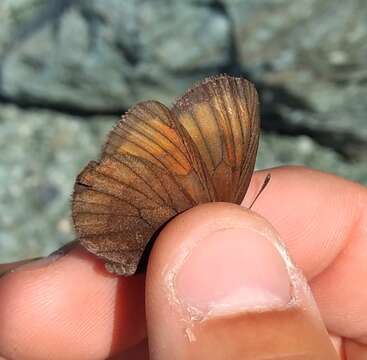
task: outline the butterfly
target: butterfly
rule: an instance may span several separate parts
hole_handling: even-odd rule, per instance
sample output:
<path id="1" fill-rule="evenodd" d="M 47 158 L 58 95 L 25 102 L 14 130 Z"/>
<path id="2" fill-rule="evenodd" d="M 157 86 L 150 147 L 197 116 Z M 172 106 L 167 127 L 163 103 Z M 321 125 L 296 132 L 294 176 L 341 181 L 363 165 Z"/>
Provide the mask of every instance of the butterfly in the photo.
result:
<path id="1" fill-rule="evenodd" d="M 204 80 L 189 90 L 169 108 L 157 101 L 147 101 L 139 103 L 128 110 L 110 133 L 99 160 L 90 162 L 77 177 L 72 200 L 72 215 L 75 229 L 80 243 L 89 251 L 104 259 L 108 271 L 125 276 L 134 274 L 146 247 L 159 228 L 176 215 L 199 204 L 210 202 L 229 202 L 241 204 L 253 173 L 260 133 L 259 102 L 255 87 L 246 79 L 220 75 Z"/>

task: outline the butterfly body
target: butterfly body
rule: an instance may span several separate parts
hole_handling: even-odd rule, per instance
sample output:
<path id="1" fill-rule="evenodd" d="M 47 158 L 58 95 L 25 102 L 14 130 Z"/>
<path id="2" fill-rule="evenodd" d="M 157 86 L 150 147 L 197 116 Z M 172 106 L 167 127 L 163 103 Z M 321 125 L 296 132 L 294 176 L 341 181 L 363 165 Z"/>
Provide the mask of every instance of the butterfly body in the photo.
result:
<path id="1" fill-rule="evenodd" d="M 198 204 L 216 201 L 240 203 L 246 193 L 252 174 L 255 162 L 259 136 L 259 119 L 257 94 L 253 85 L 245 79 L 222 75 L 203 81 L 179 98 L 171 109 L 156 101 L 148 101 L 137 104 L 126 113 L 111 132 L 104 147 L 99 161 L 90 162 L 77 178 L 73 198 L 73 221 L 81 244 L 91 252 L 105 259 L 107 269 L 118 274 L 129 275 L 135 273 L 144 249 L 157 230 L 174 216 Z"/>

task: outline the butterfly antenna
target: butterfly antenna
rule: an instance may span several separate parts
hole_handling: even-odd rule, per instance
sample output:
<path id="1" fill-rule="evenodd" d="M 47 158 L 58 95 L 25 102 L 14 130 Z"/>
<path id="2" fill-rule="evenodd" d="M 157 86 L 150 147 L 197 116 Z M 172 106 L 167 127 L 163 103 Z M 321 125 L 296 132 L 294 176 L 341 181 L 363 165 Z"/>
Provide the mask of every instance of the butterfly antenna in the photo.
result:
<path id="1" fill-rule="evenodd" d="M 263 192 L 270 181 L 271 177 L 271 175 L 272 174 L 268 173 L 260 189 L 254 199 L 249 207 L 250 210 L 254 204 L 261 194 Z"/>

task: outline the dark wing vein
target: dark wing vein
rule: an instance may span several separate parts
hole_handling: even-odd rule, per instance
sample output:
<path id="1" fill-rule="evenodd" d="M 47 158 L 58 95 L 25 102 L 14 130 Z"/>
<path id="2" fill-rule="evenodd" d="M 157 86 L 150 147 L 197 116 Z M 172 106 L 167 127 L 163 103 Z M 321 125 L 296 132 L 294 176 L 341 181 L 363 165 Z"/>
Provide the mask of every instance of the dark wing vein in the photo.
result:
<path id="1" fill-rule="evenodd" d="M 130 185 L 124 182 L 120 179 L 114 177 L 110 175 L 107 175 L 97 169 L 95 169 L 95 172 L 107 178 L 109 178 L 121 185 L 122 185 L 131 190 L 134 191 L 144 197 L 145 197 L 153 202 L 158 205 L 160 205 L 156 200 L 148 196 L 144 193 Z"/>
<path id="2" fill-rule="evenodd" d="M 229 133 L 227 137 L 227 141 L 226 148 L 227 156 L 230 160 L 232 154 L 229 153 L 230 149 L 232 150 L 234 157 L 235 161 L 236 159 L 235 148 L 236 144 L 235 144 L 232 126 L 231 115 L 228 110 L 230 110 L 228 108 L 230 104 L 228 106 L 228 102 L 226 98 L 226 94 L 228 93 L 227 89 L 224 86 L 224 82 L 219 82 L 219 85 L 221 89 L 221 93 L 217 94 L 216 93 L 216 97 L 221 99 L 222 107 L 224 109 L 225 115 L 225 119 L 228 124 L 228 129 Z M 228 79 L 226 79 L 226 83 L 228 87 L 229 88 L 231 87 L 230 86 L 228 82 Z M 232 143 L 232 147 L 231 148 L 230 143 Z M 224 126 L 223 126 L 225 129 L 225 124 Z M 231 163 L 230 166 L 232 166 Z"/>
<path id="3" fill-rule="evenodd" d="M 126 200 L 126 198 L 121 197 L 116 194 L 109 192 L 111 191 L 100 189 L 96 189 L 95 187 L 94 191 L 110 196 L 131 206 L 139 210 L 139 209 L 137 206 L 130 202 Z M 90 189 L 94 186 L 92 185 L 87 185 L 83 183 L 79 182 L 77 182 L 77 185 L 85 187 L 89 189 Z M 102 176 L 108 178 L 108 177 L 103 174 L 100 173 L 98 174 Z"/>
<path id="4" fill-rule="evenodd" d="M 203 133 L 203 131 L 198 120 L 196 115 L 194 111 L 192 111 L 190 115 L 191 115 L 199 132 L 200 136 L 209 156 L 211 163 L 212 167 L 216 166 L 213 158 L 213 154 L 212 154 L 206 138 Z"/>
<path id="5" fill-rule="evenodd" d="M 188 200 L 189 200 L 194 204 L 193 200 L 189 194 L 179 185 L 170 171 L 162 161 L 153 154 L 149 153 L 157 162 L 161 164 L 165 171 L 165 172 L 175 183 L 182 191 Z M 169 197 L 172 203 L 172 208 L 176 211 L 178 210 L 174 207 L 173 203 L 174 203 L 172 198 L 171 197 L 170 193 L 163 183 L 162 184 L 163 186 L 166 191 L 167 196 Z M 140 148 L 144 150 L 145 150 L 141 145 L 137 143 L 130 139 L 126 140 L 130 142 Z M 120 136 L 122 135 L 117 134 Z M 153 172 L 152 168 L 151 171 Z M 140 160 L 143 161 L 143 159 Z M 156 176 L 158 176 L 157 173 Z"/>

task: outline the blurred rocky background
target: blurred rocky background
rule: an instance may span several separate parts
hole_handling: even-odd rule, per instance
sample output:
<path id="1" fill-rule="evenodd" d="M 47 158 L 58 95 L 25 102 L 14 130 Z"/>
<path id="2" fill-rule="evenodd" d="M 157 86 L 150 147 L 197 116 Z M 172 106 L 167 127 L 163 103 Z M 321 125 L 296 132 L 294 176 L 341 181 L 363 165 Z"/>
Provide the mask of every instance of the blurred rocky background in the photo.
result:
<path id="1" fill-rule="evenodd" d="M 149 0 L 0 0 L 0 261 L 9 261 L 48 253 L 73 238 L 70 216 L 70 195 L 76 174 L 87 161 L 97 156 L 101 144 L 112 125 L 129 106 L 144 99 L 157 99 L 167 104 L 195 82 L 209 75 L 223 73 L 246 76 L 256 84 L 262 100 L 263 134 L 257 164 L 258 168 L 287 164 L 302 164 L 335 173 L 367 185 L 367 2 L 363 0 L 336 1 L 332 0 Z"/>

